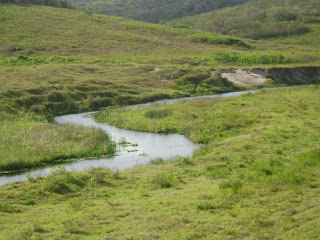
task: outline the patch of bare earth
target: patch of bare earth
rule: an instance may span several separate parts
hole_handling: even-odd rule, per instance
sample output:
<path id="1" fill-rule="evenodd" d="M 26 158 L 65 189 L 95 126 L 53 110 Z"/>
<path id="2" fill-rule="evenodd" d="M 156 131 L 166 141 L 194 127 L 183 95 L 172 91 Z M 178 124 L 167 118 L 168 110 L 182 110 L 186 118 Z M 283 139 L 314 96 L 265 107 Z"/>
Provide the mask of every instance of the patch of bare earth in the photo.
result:
<path id="1" fill-rule="evenodd" d="M 261 86 L 265 84 L 267 80 L 267 71 L 262 69 L 228 69 L 226 70 L 221 70 L 219 71 L 224 79 L 225 78 L 226 78 L 231 82 L 242 85 L 249 86 L 257 87 Z"/>

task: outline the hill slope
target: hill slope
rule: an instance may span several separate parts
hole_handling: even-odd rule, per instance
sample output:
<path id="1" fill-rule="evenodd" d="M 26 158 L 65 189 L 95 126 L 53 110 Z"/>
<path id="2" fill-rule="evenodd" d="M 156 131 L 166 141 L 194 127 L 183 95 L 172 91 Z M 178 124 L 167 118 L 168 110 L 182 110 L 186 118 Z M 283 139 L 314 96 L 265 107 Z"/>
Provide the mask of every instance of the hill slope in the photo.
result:
<path id="1" fill-rule="evenodd" d="M 78 173 L 69 173 L 60 169 L 44 179 L 28 177 L 28 181 L 0 186 L 0 239 L 229 239 L 250 238 L 255 239 L 292 238 L 319 239 L 319 151 L 316 147 L 319 141 L 319 86 L 306 86 L 301 88 L 286 88 L 245 95 L 239 98 L 202 100 L 170 106 L 172 115 L 159 119 L 145 118 L 147 111 L 162 112 L 161 107 L 153 107 L 139 112 L 118 110 L 100 115 L 101 122 L 109 116 L 118 124 L 142 130 L 141 126 L 160 133 L 164 129 L 183 134 L 198 142 L 205 145 L 192 159 L 184 158 L 165 164 L 165 160 L 157 159 L 150 165 L 115 173 L 99 169 Z M 8 5 L 0 4 L 0 171 L 20 170 L 70 158 L 97 157 L 114 154 L 114 145 L 106 134 L 101 131 L 46 123 L 54 115 L 92 110 L 107 106 L 139 103 L 153 100 L 240 90 L 246 87 L 233 84 L 212 71 L 220 68 L 287 67 L 320 65 L 318 48 L 311 44 L 281 44 L 270 41 L 254 41 L 185 29 L 178 29 L 62 8 Z"/>
<path id="2" fill-rule="evenodd" d="M 273 0 L 269 1 L 261 0 L 254 0 L 237 6 L 190 17 L 188 17 L 172 22 L 171 25 L 178 27 L 189 27 L 200 30 L 255 39 L 268 38 L 281 36 L 300 35 L 315 31 L 319 34 L 320 12 L 320 2 L 312 0 L 296 0 L 292 1 L 286 0 Z"/>
<path id="3" fill-rule="evenodd" d="M 67 9 L 40 6 L 24 7 L 13 5 L 0 5 L 0 75 L 1 104 L 7 104 L 5 108 L 21 109 L 45 114 L 50 117 L 52 115 L 96 109 L 100 107 L 119 104 L 131 104 L 163 98 L 175 98 L 181 96 L 199 95 L 194 86 L 211 77 L 210 71 L 219 68 L 227 68 L 239 66 L 285 66 L 318 65 L 319 54 L 313 46 L 297 45 L 290 46 L 272 43 L 245 41 L 236 38 L 186 29 L 179 29 L 115 17 L 93 14 Z M 205 84 L 201 94 L 207 94 L 240 89 L 231 85 L 227 85 L 218 81 Z M 212 84 L 218 84 L 218 88 L 212 88 Z"/>
<path id="4" fill-rule="evenodd" d="M 163 98 L 170 98 L 194 94 L 191 90 L 178 87 L 175 81 L 162 81 L 163 78 L 170 80 L 188 76 L 195 76 L 201 80 L 210 77 L 211 62 L 215 61 L 212 57 L 206 61 L 201 60 L 205 55 L 229 49 L 237 50 L 246 49 L 250 46 L 241 40 L 209 33 L 204 35 L 196 31 L 173 28 L 102 15 L 88 14 L 82 11 L 40 6 L 25 7 L 14 5 L 0 5 L 0 83 L 0 108 L 12 110 L 17 109 L 44 114 L 47 119 L 53 115 L 97 109 L 104 106 L 135 103 Z M 211 43 L 199 43 L 202 37 L 210 39 Z M 156 65 L 160 67 L 160 71 L 154 71 Z"/>
<path id="5" fill-rule="evenodd" d="M 81 7 L 89 9 L 95 12 L 109 15 L 120 16 L 137 20 L 156 23 L 182 17 L 210 11 L 243 3 L 250 0 L 177 0 L 176 1 L 164 0 L 157 1 L 153 0 L 134 0 L 136 1 L 127 0 L 71 0 L 76 4 Z"/>
<path id="6" fill-rule="evenodd" d="M 124 126 L 136 128 L 147 127 L 156 131 L 167 128 L 177 132 L 182 132 L 196 141 L 206 139 L 210 142 L 191 159 L 185 158 L 167 163 L 158 158 L 153 164 L 115 173 L 99 169 L 76 173 L 66 173 L 62 169 L 44 179 L 33 179 L 0 187 L 0 238 L 4 240 L 21 239 L 209 239 L 320 239 L 319 203 L 320 185 L 320 152 L 318 146 L 320 134 L 319 112 L 320 108 L 318 85 L 298 88 L 276 89 L 229 99 L 200 100 L 172 105 L 153 107 L 137 111 L 115 110 L 108 114 L 109 120 L 113 120 Z M 161 109 L 172 109 L 172 115 L 159 119 L 145 118 L 147 111 L 161 111 Z"/>
<path id="7" fill-rule="evenodd" d="M 40 5 L 56 7 L 63 8 L 75 8 L 69 0 L 0 0 L 0 4 L 3 3 L 11 4 L 28 5 L 32 4 L 35 5 Z"/>

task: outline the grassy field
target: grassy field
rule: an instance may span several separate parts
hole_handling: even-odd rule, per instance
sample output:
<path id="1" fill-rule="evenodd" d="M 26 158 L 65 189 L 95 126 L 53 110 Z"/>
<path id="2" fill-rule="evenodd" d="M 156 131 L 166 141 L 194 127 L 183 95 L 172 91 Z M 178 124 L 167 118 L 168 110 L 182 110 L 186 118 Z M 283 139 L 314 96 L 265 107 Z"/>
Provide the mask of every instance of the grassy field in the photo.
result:
<path id="1" fill-rule="evenodd" d="M 319 37 L 319 27 L 320 19 L 318 10 L 320 6 L 318 1 L 310 0 L 272 0 L 268 1 L 262 0 L 254 0 L 243 4 L 232 7 L 192 16 L 174 20 L 169 24 L 176 27 L 189 28 L 229 35 L 254 39 L 274 38 L 273 41 L 276 41 L 278 37 L 282 37 L 295 36 L 290 40 L 298 39 L 305 34 L 311 33 L 316 33 Z M 314 39 L 309 35 L 309 46 L 313 41 L 319 48 L 319 43 L 318 39 Z M 296 43 L 299 41 L 293 41 Z"/>
<path id="2" fill-rule="evenodd" d="M 319 169 L 320 152 L 317 146 L 320 132 L 319 116 L 320 112 L 319 97 L 319 86 L 304 87 L 269 90 L 263 90 L 258 93 L 227 99 L 199 100 L 171 105 L 157 106 L 141 110 L 110 110 L 99 115 L 99 119 L 130 129 L 158 132 L 175 132 L 184 134 L 194 141 L 204 144 L 202 149 L 190 159 L 184 158 L 171 162 L 156 160 L 153 164 L 115 173 L 97 169 L 80 173 L 66 173 L 62 168 L 45 179 L 30 179 L 26 182 L 15 183 L 0 187 L 0 231 L 0 239 L 198 239 L 320 239 L 319 213 L 320 173 Z"/>
<path id="3" fill-rule="evenodd" d="M 211 70 L 244 64 L 219 58 L 219 56 L 239 56 L 246 59 L 246 66 L 255 67 L 319 65 L 313 58 L 317 55 L 311 45 L 307 51 L 299 45 L 295 48 L 301 51 L 297 54 L 289 52 L 284 45 L 263 44 L 245 40 L 209 33 L 202 33 L 194 30 L 180 29 L 89 13 L 81 11 L 43 6 L 22 6 L 6 4 L 0 4 L 0 42 L 0 112 L 4 115 L 10 114 L 16 120 L 10 124 L 6 119 L 1 128 L 3 141 L 2 146 L 1 170 L 17 170 L 41 165 L 58 159 L 90 157 L 106 154 L 108 147 L 103 150 L 81 141 L 74 146 L 70 143 L 78 137 L 84 140 L 91 134 L 99 146 L 101 132 L 88 130 L 80 137 L 78 133 L 82 130 L 70 127 L 64 127 L 46 124 L 38 121 L 49 121 L 56 115 L 94 110 L 108 106 L 133 104 L 152 101 L 159 99 L 209 94 L 242 90 L 247 88 L 232 84 L 219 76 L 211 74 Z M 37 140 L 38 128 L 48 137 L 42 143 Z M 50 141 L 57 142 L 40 154 L 44 145 Z M 18 142 L 12 132 L 16 131 L 23 136 Z M 25 113 L 35 116 L 36 120 L 25 119 Z M 15 151 L 14 146 L 29 146 Z M 58 135 L 67 144 L 54 139 Z M 262 62 L 258 59 L 272 59 L 268 62 Z M 274 54 L 285 61 L 279 62 Z M 70 140 L 65 139 L 69 134 L 73 136 Z M 61 135 L 61 131 L 66 131 L 66 136 Z M 12 145 L 7 148 L 8 142 Z M 85 149 L 79 150 L 85 145 Z"/>
<path id="4" fill-rule="evenodd" d="M 223 84 L 213 91 L 212 84 L 203 84 L 200 92 L 195 91 L 198 83 L 211 81 L 210 70 L 243 66 L 242 62 L 227 62 L 218 57 L 222 54 L 239 54 L 249 58 L 246 67 L 303 66 L 319 66 L 319 51 L 312 45 L 278 44 L 247 40 L 186 29 L 180 29 L 89 13 L 82 11 L 41 6 L 21 6 L 0 4 L 0 39 L 1 43 L 0 50 L 0 108 L 26 111 L 43 115 L 50 120 L 54 115 L 92 110 L 106 106 L 124 104 L 131 104 L 159 99 L 206 94 L 233 90 Z M 267 62 L 252 60 L 252 55 L 258 59 L 272 59 Z M 277 56 L 287 61 L 279 61 L 272 56 Z"/>
<path id="5" fill-rule="evenodd" d="M 150 165 L 115 173 L 99 169 L 78 173 L 67 173 L 62 167 L 46 178 L 33 179 L 0 187 L 0 239 L 213 239 L 236 239 L 240 238 L 257 239 L 319 239 L 319 150 L 317 146 L 319 137 L 319 86 L 309 86 L 298 88 L 264 90 L 257 94 L 229 99 L 204 100 L 132 111 L 115 108 L 101 113 L 96 118 L 122 127 L 144 131 L 182 133 L 204 147 L 190 159 L 184 157 L 170 163 L 163 159 L 155 159 Z M 106 134 L 98 130 L 45 123 L 56 115 L 93 110 L 108 106 L 140 103 L 166 98 L 174 98 L 242 90 L 247 88 L 231 83 L 210 71 L 223 68 L 240 67 L 253 68 L 311 66 L 320 66 L 319 53 L 315 33 L 311 32 L 296 39 L 290 37 L 271 41 L 254 41 L 185 29 L 180 29 L 94 14 L 90 12 L 40 6 L 23 6 L 0 4 L 0 171 L 20 170 L 63 160 L 114 154 L 115 147 Z"/>
<path id="6" fill-rule="evenodd" d="M 39 116 L 27 116 L 23 114 L 18 115 L 1 113 L 0 122 L 0 172 L 23 170 L 34 167 L 57 163 L 68 160 L 72 160 L 91 157 L 110 156 L 115 154 L 116 145 L 110 140 L 108 135 L 101 130 L 92 129 L 83 127 L 65 126 L 40 122 Z"/>
<path id="7" fill-rule="evenodd" d="M 108 15 L 124 17 L 141 21 L 157 23 L 183 17 L 210 11 L 243 3 L 249 0 L 235 0 L 231 1 L 215 0 L 208 1 L 184 0 L 169 1 L 169 0 L 156 1 L 148 0 L 137 0 L 133 2 L 126 0 L 72 0 L 73 3 L 78 6 L 94 12 Z"/>

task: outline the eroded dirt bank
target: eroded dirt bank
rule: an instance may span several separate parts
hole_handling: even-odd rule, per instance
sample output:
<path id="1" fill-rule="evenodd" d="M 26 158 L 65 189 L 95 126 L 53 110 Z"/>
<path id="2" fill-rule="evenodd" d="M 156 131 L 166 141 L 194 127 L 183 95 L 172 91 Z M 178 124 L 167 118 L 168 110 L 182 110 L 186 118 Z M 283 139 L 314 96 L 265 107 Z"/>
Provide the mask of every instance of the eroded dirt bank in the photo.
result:
<path id="1" fill-rule="evenodd" d="M 320 82 L 320 67 L 300 67 L 296 68 L 276 68 L 264 69 L 260 68 L 250 69 L 224 69 L 219 71 L 223 77 L 234 83 L 249 86 L 260 86 L 265 85 L 268 81 L 272 81 L 275 83 L 283 83 L 291 85 L 308 84 Z"/>

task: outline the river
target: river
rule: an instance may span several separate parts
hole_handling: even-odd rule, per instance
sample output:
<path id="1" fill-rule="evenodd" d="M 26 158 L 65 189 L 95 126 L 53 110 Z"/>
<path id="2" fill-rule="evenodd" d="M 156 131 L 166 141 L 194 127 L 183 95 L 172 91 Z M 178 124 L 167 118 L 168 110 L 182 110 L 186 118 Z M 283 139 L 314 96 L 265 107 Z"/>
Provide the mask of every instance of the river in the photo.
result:
<path id="1" fill-rule="evenodd" d="M 0 185 L 2 185 L 13 182 L 26 180 L 30 177 L 45 177 L 61 165 L 68 171 L 84 171 L 93 168 L 101 168 L 110 169 L 113 171 L 119 171 L 141 165 L 147 164 L 153 159 L 158 158 L 162 158 L 166 160 L 181 157 L 191 157 L 196 149 L 200 149 L 199 145 L 192 142 L 182 135 L 174 134 L 161 134 L 132 131 L 118 128 L 105 123 L 98 123 L 91 117 L 95 112 L 75 114 L 55 117 L 54 120 L 57 124 L 70 124 L 78 126 L 82 126 L 99 128 L 108 133 L 112 140 L 118 143 L 118 151 L 116 156 L 109 158 L 103 158 L 88 160 L 82 160 L 34 169 L 24 172 L 19 172 L 0 176 Z M 143 104 L 141 104 L 127 107 L 134 108 L 145 107 L 156 104 L 171 104 L 183 101 L 188 101 L 197 99 L 216 98 L 222 98 L 238 96 L 251 92 L 254 93 L 258 90 L 246 91 L 227 93 L 215 95 L 183 98 L 170 100 L 164 100 Z M 123 142 L 127 142 L 131 144 L 122 145 Z"/>

